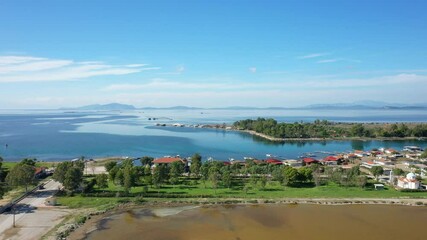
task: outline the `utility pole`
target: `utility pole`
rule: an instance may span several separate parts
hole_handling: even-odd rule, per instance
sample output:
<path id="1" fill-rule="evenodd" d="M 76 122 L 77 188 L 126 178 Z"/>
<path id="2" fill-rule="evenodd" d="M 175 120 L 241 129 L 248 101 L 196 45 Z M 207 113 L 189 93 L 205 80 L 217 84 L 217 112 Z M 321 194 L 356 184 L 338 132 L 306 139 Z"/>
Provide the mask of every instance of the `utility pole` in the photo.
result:
<path id="1" fill-rule="evenodd" d="M 12 206 L 13 218 L 13 228 L 17 227 L 16 226 L 15 216 L 16 214 L 15 210 L 15 206 Z"/>

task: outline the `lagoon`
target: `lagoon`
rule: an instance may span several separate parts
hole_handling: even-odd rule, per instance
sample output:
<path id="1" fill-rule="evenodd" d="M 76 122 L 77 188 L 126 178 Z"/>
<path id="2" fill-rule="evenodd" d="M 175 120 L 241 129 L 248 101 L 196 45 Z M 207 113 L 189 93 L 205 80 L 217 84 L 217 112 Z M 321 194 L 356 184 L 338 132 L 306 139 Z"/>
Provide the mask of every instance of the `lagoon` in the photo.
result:
<path id="1" fill-rule="evenodd" d="M 124 239 L 189 240 L 193 239 L 214 240 L 220 239 L 229 240 L 287 239 L 299 239 L 336 240 L 344 239 L 351 240 L 369 239 L 384 240 L 412 239 L 417 240 L 425 239 L 424 224 L 427 220 L 427 207 L 394 206 L 380 205 L 352 205 L 332 206 L 299 204 L 297 205 L 263 205 L 241 206 L 236 205 L 218 206 L 207 206 L 181 211 L 183 209 L 135 209 L 105 217 L 98 223 L 98 230 L 88 235 L 86 239 L 94 240 L 109 239 Z M 70 239 L 76 239 L 77 234 L 73 234 Z"/>
<path id="2" fill-rule="evenodd" d="M 351 151 L 355 149 L 364 150 L 381 147 L 401 149 L 406 145 L 417 145 L 423 148 L 427 147 L 427 141 L 410 140 L 400 141 L 379 141 L 375 140 L 363 141 L 292 141 L 284 143 L 274 143 L 245 133 L 211 129 L 162 127 L 155 126 L 156 123 L 211 124 L 231 123 L 241 119 L 263 117 L 272 117 L 281 121 L 291 122 L 300 121 L 313 121 L 317 119 L 324 119 L 332 121 L 369 122 L 427 122 L 427 112 L 418 110 L 355 110 L 351 111 L 335 110 L 186 110 L 146 110 L 124 111 L 75 111 L 71 112 L 39 110 L 25 111 L 1 110 L 0 115 L 0 156 L 9 161 L 15 161 L 27 157 L 35 157 L 40 160 L 49 161 L 67 160 L 82 156 L 93 158 L 113 156 L 121 156 L 140 157 L 146 155 L 157 157 L 168 155 L 180 155 L 186 157 L 198 152 L 206 159 L 210 157 L 221 160 L 226 160 L 230 158 L 239 159 L 247 157 L 265 158 L 266 154 L 271 154 L 288 158 L 296 158 L 304 153 Z"/>

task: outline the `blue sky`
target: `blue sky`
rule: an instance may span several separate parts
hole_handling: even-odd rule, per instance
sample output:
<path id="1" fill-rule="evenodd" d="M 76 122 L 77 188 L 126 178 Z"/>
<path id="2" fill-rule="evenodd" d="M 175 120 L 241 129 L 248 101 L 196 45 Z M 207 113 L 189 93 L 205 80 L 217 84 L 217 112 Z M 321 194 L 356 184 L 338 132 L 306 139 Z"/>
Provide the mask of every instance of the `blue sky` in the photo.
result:
<path id="1" fill-rule="evenodd" d="M 162 107 L 180 105 L 203 107 L 241 106 L 276 107 L 290 107 L 310 104 L 370 100 L 406 103 L 427 103 L 427 13 L 427 1 L 379 1 L 199 1 L 45 1 L 1 0 L 0 5 L 0 108 L 56 108 L 98 103 L 118 102 L 142 106 Z"/>

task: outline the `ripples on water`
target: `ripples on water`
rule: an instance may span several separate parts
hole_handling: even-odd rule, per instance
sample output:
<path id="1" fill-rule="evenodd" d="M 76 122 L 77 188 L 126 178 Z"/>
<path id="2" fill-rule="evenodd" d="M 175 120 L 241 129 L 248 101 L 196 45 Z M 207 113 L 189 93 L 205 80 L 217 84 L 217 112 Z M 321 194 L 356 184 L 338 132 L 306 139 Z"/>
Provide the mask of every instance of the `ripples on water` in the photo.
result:
<path id="1" fill-rule="evenodd" d="M 79 112 L 67 113 L 55 111 L 49 112 L 0 112 L 0 155 L 7 160 L 17 160 L 27 157 L 36 157 L 42 160 L 57 160 L 70 159 L 83 155 L 89 158 L 111 156 L 127 156 L 138 157 L 146 155 L 157 157 L 168 155 L 189 156 L 198 151 L 205 159 L 212 157 L 221 160 L 226 160 L 230 158 L 240 159 L 247 156 L 259 158 L 264 158 L 267 153 L 294 159 L 306 152 L 322 151 L 327 152 L 339 152 L 357 149 L 364 150 L 381 147 L 402 149 L 404 145 L 418 145 L 422 147 L 427 147 L 427 141 L 328 141 L 306 142 L 298 141 L 282 143 L 275 143 L 243 133 L 225 131 L 221 130 L 188 128 L 156 127 L 154 123 L 165 123 L 169 124 L 178 123 L 192 124 L 209 123 L 231 123 L 235 120 L 260 117 L 273 117 L 282 121 L 312 121 L 319 118 L 337 121 L 426 121 L 427 113 L 422 111 L 318 111 L 302 110 L 296 111 L 284 110 L 238 111 L 214 110 L 203 110 L 203 114 L 198 110 L 155 110 L 147 111 L 139 110 L 127 112 Z M 155 116 L 158 120 L 147 120 Z M 8 144 L 8 148 L 2 147 Z"/>

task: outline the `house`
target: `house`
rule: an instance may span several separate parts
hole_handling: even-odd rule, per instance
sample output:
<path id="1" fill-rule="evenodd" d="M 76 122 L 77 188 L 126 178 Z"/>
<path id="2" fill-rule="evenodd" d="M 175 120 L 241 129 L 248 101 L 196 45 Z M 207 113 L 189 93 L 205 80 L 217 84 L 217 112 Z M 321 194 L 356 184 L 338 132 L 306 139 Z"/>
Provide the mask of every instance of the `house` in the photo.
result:
<path id="1" fill-rule="evenodd" d="M 280 165 L 283 164 L 282 161 L 281 161 L 277 159 L 271 158 L 269 158 L 265 160 L 265 163 L 270 164 L 276 165 Z"/>
<path id="2" fill-rule="evenodd" d="M 46 168 L 44 167 L 36 167 L 35 170 L 35 178 L 43 178 L 47 175 L 46 172 Z"/>
<path id="3" fill-rule="evenodd" d="M 404 146 L 403 151 L 414 152 L 419 152 L 423 151 L 420 147 L 416 146 Z"/>
<path id="4" fill-rule="evenodd" d="M 367 162 L 362 162 L 361 165 L 362 166 L 366 168 L 370 169 L 375 166 L 380 166 L 379 164 L 371 161 L 365 161 Z"/>
<path id="5" fill-rule="evenodd" d="M 345 154 L 344 157 L 344 159 L 355 159 L 359 157 L 357 155 L 353 153 L 348 153 L 350 154 Z"/>
<path id="6" fill-rule="evenodd" d="M 415 174 L 411 172 L 406 175 L 406 177 L 402 177 L 398 178 L 397 185 L 399 188 L 408 189 L 419 189 L 420 187 L 420 182 L 416 179 L 416 175 Z"/>
<path id="7" fill-rule="evenodd" d="M 382 154 L 378 154 L 380 155 L 376 155 L 376 159 L 381 160 L 386 160 L 390 157 L 388 155 Z"/>
<path id="8" fill-rule="evenodd" d="M 393 162 L 388 160 L 379 159 L 377 160 L 372 161 L 376 164 L 383 166 L 391 166 L 395 164 Z"/>
<path id="9" fill-rule="evenodd" d="M 341 160 L 342 158 L 335 156 L 329 156 L 325 157 L 322 161 L 324 165 L 337 165 L 341 163 L 342 162 Z"/>
<path id="10" fill-rule="evenodd" d="M 175 162 L 179 161 L 183 163 L 184 164 L 186 164 L 186 161 L 178 157 L 161 157 L 163 158 L 158 158 L 153 161 L 153 164 L 157 164 L 158 165 L 163 164 L 167 165 L 172 163 Z"/>
<path id="11" fill-rule="evenodd" d="M 355 150 L 354 152 L 354 156 L 355 155 L 360 158 L 367 156 L 367 155 L 368 154 L 363 151 L 359 150 Z"/>
<path id="12" fill-rule="evenodd" d="M 313 158 L 303 158 L 303 161 L 304 165 L 309 165 L 319 163 L 319 161 Z"/>
<path id="13" fill-rule="evenodd" d="M 287 166 L 295 167 L 299 167 L 302 166 L 302 161 L 300 160 L 293 159 L 290 159 L 282 161 L 283 164 Z"/>
<path id="14" fill-rule="evenodd" d="M 409 153 L 405 154 L 405 156 L 406 158 L 414 160 L 417 159 L 421 157 L 421 153 Z"/>
<path id="15" fill-rule="evenodd" d="M 392 148 L 388 148 L 390 149 L 386 149 L 384 152 L 387 154 L 393 154 L 398 153 L 398 151 Z"/>

